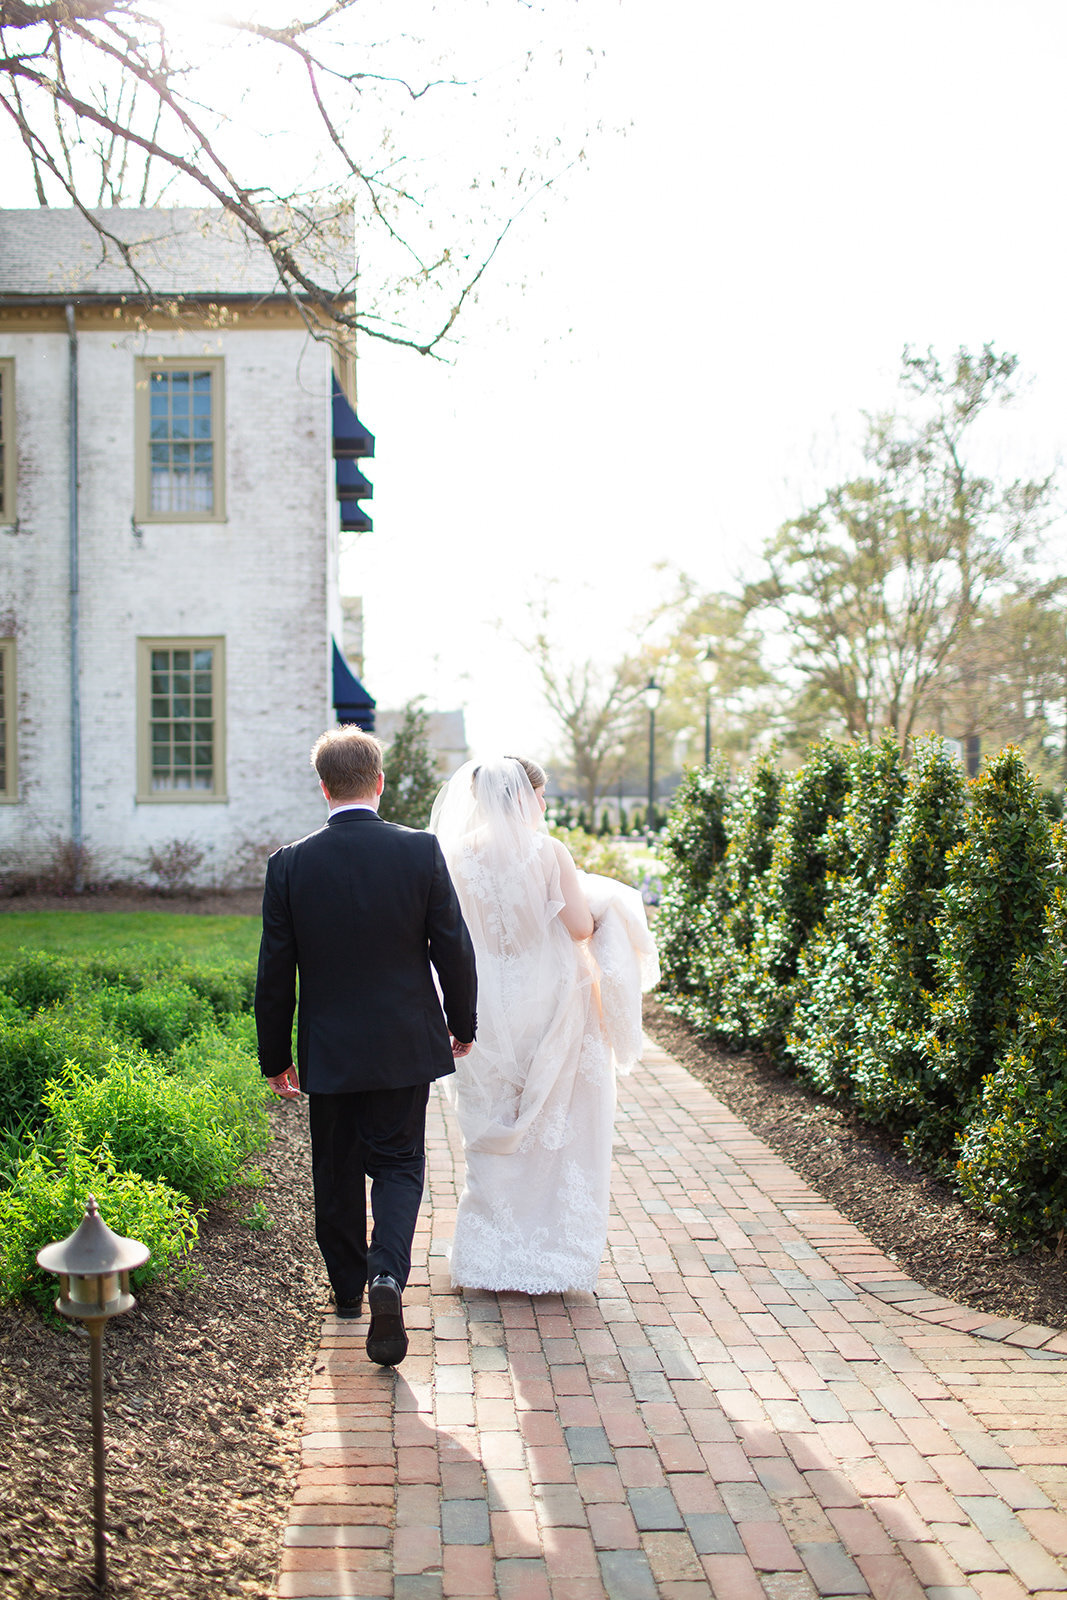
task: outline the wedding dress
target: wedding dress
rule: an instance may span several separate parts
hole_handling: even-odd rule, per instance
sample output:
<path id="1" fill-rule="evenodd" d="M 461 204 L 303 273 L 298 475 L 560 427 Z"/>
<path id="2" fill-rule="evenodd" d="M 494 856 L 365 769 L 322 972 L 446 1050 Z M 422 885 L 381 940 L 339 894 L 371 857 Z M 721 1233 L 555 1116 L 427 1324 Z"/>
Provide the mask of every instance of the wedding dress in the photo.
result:
<path id="1" fill-rule="evenodd" d="M 596 925 L 592 939 L 575 942 L 561 920 L 560 848 L 546 831 L 536 796 L 520 763 L 508 760 L 462 767 L 438 797 L 430 827 L 438 833 L 474 944 L 478 970 L 478 1030 L 474 1047 L 447 1082 L 465 1143 L 466 1179 L 458 1208 L 451 1265 L 455 1285 L 541 1293 L 594 1289 L 606 1239 L 616 1072 L 629 1070 L 641 1049 L 640 995 L 659 975 L 639 893 L 608 879 L 579 874 Z"/>

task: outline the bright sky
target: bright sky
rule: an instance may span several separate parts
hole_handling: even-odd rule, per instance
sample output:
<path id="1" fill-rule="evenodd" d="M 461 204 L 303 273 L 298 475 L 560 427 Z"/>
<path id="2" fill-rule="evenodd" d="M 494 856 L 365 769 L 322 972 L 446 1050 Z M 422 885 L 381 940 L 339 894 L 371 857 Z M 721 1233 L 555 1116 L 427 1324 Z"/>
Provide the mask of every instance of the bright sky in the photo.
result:
<path id="1" fill-rule="evenodd" d="M 1063 454 L 1067 425 L 1063 84 L 1067 81 L 1067 9 L 1062 0 L 615 0 L 446 0 L 408 0 L 401 20 L 443 30 L 455 71 L 501 64 L 472 102 L 445 90 L 437 142 L 457 174 L 492 140 L 505 103 L 517 150 L 527 135 L 607 130 L 587 142 L 588 161 L 516 225 L 460 326 L 460 346 L 447 366 L 365 341 L 360 352 L 360 414 L 377 436 L 373 533 L 354 542 L 342 565 L 343 590 L 365 597 L 365 684 L 385 709 L 422 693 L 431 707 L 466 707 L 469 739 L 479 754 L 503 747 L 552 758 L 552 730 L 531 668 L 513 637 L 530 631 L 526 602 L 552 579 L 561 655 L 617 657 L 632 637 L 631 623 L 667 585 L 654 566 L 666 561 L 711 588 L 754 566 L 763 539 L 836 477 L 859 432 L 859 412 L 890 402 L 904 344 L 950 352 L 989 341 L 1020 356 L 1029 393 L 989 434 L 990 457 L 1007 471 L 1042 473 Z M 533 30 L 565 44 L 563 68 L 530 73 L 514 92 L 507 62 L 519 56 Z M 372 6 L 394 28 L 400 13 L 390 0 L 368 0 L 349 15 L 373 39 Z M 303 144 L 277 131 L 277 159 L 295 175 Z M 604 53 L 585 84 L 580 44 Z M 395 40 L 379 52 L 383 66 L 396 60 Z"/>
<path id="2" fill-rule="evenodd" d="M 373 534 L 362 538 L 344 568 L 345 588 L 365 596 L 367 685 L 385 706 L 424 692 L 433 706 L 465 705 L 472 745 L 551 751 L 551 732 L 529 664 L 509 636 L 529 630 L 525 603 L 541 575 L 556 579 L 561 650 L 577 657 L 625 649 L 629 623 L 663 587 L 652 566 L 666 560 L 715 587 L 754 562 L 762 539 L 834 477 L 858 432 L 858 413 L 891 400 L 902 346 L 977 347 L 988 340 L 1019 355 L 1031 386 L 1024 406 L 1003 415 L 989 446 L 1007 470 L 1044 471 L 1062 454 L 1067 426 L 1067 326 L 1064 314 L 1063 85 L 1067 78 L 1067 8 L 1056 0 L 803 0 L 751 0 L 748 4 L 626 0 L 603 12 L 606 58 L 589 87 L 589 121 L 634 122 L 628 137 L 605 137 L 542 224 L 523 226 L 464 328 L 464 346 L 450 369 L 363 347 L 360 410 L 377 435 Z"/>

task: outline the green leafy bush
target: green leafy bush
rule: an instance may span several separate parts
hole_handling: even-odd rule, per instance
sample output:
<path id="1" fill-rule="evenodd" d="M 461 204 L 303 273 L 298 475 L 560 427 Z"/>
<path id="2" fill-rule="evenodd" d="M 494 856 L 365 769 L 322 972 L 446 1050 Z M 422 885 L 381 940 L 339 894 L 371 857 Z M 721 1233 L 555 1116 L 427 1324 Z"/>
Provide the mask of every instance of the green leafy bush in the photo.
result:
<path id="1" fill-rule="evenodd" d="M 121 1039 L 131 1041 L 154 1053 L 170 1054 L 186 1039 L 199 1031 L 212 1013 L 209 1004 L 182 981 L 171 979 L 146 985 L 134 991 L 107 983 L 95 991 L 94 1002 L 108 1031 Z"/>
<path id="2" fill-rule="evenodd" d="M 146 1179 L 163 1181 L 199 1205 L 220 1195 L 233 1181 L 253 1146 L 244 1130 L 239 1100 L 208 1077 L 174 1073 L 152 1057 L 133 1062 L 129 1058 L 112 1060 L 98 1077 L 69 1062 L 58 1080 L 47 1088 L 42 1099 L 51 1119 L 45 1136 L 52 1147 L 91 1150 L 107 1145 L 119 1169 L 135 1171 Z"/>
<path id="3" fill-rule="evenodd" d="M 786 1047 L 798 1071 L 823 1093 L 849 1092 L 860 1021 L 872 1002 L 869 977 L 872 903 L 881 883 L 906 784 L 903 761 L 897 741 L 887 738 L 875 746 L 857 744 L 850 748 L 851 780 L 841 817 L 827 825 L 826 911 L 800 953 L 797 966 L 796 1005 Z"/>
<path id="4" fill-rule="evenodd" d="M 960 1135 L 956 1179 L 964 1198 L 1022 1244 L 1056 1235 L 1062 1245 L 1067 1229 L 1067 832 L 1057 825 L 1054 838 L 1056 879 L 1045 915 L 1044 940 L 1036 951 L 1021 958 L 1016 973 L 1019 1003 L 1018 1018 L 1009 1043 L 984 1081 L 975 1114 Z"/>
<path id="5" fill-rule="evenodd" d="M 695 993 L 700 982 L 694 967 L 706 937 L 705 910 L 709 896 L 716 898 L 718 876 L 728 843 L 723 819 L 729 796 L 729 767 L 719 755 L 706 767 L 687 770 L 676 793 L 659 849 L 668 874 L 658 910 L 656 931 L 664 990 L 674 999 Z"/>
<path id="6" fill-rule="evenodd" d="M 84 983 L 85 962 L 77 958 L 42 952 L 21 951 L 0 970 L 0 986 L 20 1010 L 31 1014 L 65 1000 Z"/>
<path id="7" fill-rule="evenodd" d="M 882 882 L 872 904 L 867 1000 L 855 1016 L 856 1044 L 848 1091 L 866 1119 L 899 1126 L 913 1124 L 922 1116 L 925 1057 L 923 1042 L 930 1024 L 932 999 L 938 983 L 939 918 L 949 855 L 963 839 L 967 813 L 967 785 L 959 763 L 936 737 L 918 742 Z"/>
<path id="8" fill-rule="evenodd" d="M 805 764 L 783 784 L 767 872 L 755 882 L 751 945 L 736 973 L 736 1004 L 744 1020 L 745 1036 L 777 1051 L 784 1044 L 795 1002 L 797 964 L 803 947 L 824 912 L 827 890 L 828 825 L 841 814 L 851 775 L 851 758 L 848 748 L 826 740 L 811 747 Z"/>
<path id="9" fill-rule="evenodd" d="M 78 1063 L 87 1074 L 97 1074 L 122 1050 L 119 1042 L 105 1034 L 98 1019 L 56 1009 L 0 1024 L 0 1129 L 34 1129 L 46 1119 L 42 1099 L 47 1082 L 59 1076 L 68 1060 Z"/>
<path id="10" fill-rule="evenodd" d="M 172 975 L 208 1004 L 218 1019 L 250 1011 L 253 1002 L 256 977 L 256 962 L 231 960 L 227 962 L 209 965 L 181 962 L 172 969 Z"/>
<path id="11" fill-rule="evenodd" d="M 972 805 L 964 839 L 948 856 L 946 883 L 941 899 L 940 944 L 935 963 L 940 986 L 931 1003 L 931 1022 L 921 1042 L 925 1059 L 920 1120 L 906 1138 L 906 1147 L 917 1153 L 947 1156 L 959 1131 L 972 1117 L 982 1081 L 1008 1046 L 1021 1002 L 1016 964 L 1039 948 L 1052 886 L 1052 851 L 1050 821 L 1034 779 L 1018 749 L 1008 748 L 988 762 L 971 787 Z"/>
<path id="12" fill-rule="evenodd" d="M 79 1148 L 52 1157 L 34 1145 L 19 1166 L 9 1189 L 0 1190 L 0 1292 L 6 1299 L 27 1295 L 46 1313 L 51 1310 L 58 1292 L 58 1278 L 36 1267 L 36 1253 L 46 1244 L 66 1238 L 81 1222 L 88 1194 L 93 1193 L 104 1221 L 115 1233 L 137 1239 L 150 1250 L 150 1260 L 130 1276 L 135 1289 L 166 1273 L 191 1250 L 197 1235 L 197 1223 L 191 1204 L 163 1183 L 151 1182 L 134 1173 L 119 1171 L 106 1147 L 91 1154 Z"/>
<path id="13" fill-rule="evenodd" d="M 705 901 L 698 924 L 700 943 L 695 963 L 697 971 L 696 991 L 685 1012 L 701 1031 L 731 1042 L 741 1042 L 747 1037 L 748 1023 L 740 980 L 752 946 L 756 890 L 770 863 L 774 831 L 778 818 L 783 776 L 777 764 L 777 750 L 762 752 L 734 787 L 723 819 L 728 842 L 716 885 Z"/>

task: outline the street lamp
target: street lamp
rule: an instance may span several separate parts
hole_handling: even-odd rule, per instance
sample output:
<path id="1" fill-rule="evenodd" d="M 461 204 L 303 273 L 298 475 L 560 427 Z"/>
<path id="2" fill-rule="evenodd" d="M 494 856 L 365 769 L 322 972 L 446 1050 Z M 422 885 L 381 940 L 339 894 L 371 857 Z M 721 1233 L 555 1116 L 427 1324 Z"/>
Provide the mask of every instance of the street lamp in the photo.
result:
<path id="1" fill-rule="evenodd" d="M 651 846 L 653 830 L 655 807 L 655 714 L 663 692 L 661 687 L 652 676 L 641 695 L 649 712 L 649 757 L 648 780 L 648 809 L 646 819 L 646 842 Z"/>
<path id="2" fill-rule="evenodd" d="M 708 643 L 704 654 L 697 659 L 696 664 L 697 672 L 705 686 L 704 753 L 704 766 L 710 764 L 711 748 L 711 687 L 717 672 L 717 656 L 713 647 Z"/>
<path id="3" fill-rule="evenodd" d="M 38 1265 L 60 1276 L 60 1295 L 55 1307 L 62 1315 L 85 1322 L 90 1336 L 90 1355 L 94 1480 L 95 1586 L 102 1592 L 106 1586 L 105 1509 L 102 1334 L 105 1321 L 132 1308 L 136 1301 L 129 1291 L 129 1273 L 149 1260 L 149 1249 L 139 1242 L 115 1234 L 102 1220 L 94 1197 L 89 1194 L 83 1219 L 77 1230 L 62 1242 L 50 1244 L 37 1252 Z"/>

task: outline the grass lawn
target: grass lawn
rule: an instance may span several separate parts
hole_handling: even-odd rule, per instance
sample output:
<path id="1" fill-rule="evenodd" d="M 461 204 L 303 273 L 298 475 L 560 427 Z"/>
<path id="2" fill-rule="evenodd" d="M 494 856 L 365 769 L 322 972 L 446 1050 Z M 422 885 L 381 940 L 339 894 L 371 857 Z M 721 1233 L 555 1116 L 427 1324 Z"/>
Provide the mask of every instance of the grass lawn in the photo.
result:
<path id="1" fill-rule="evenodd" d="M 0 914 L 0 959 L 22 948 L 70 954 L 102 949 L 141 948 L 164 945 L 184 957 L 209 961 L 235 957 L 255 960 L 258 950 L 261 923 L 258 916 L 223 915 L 219 916 L 150 912 L 122 912 L 64 911 L 56 912 L 15 912 Z"/>

